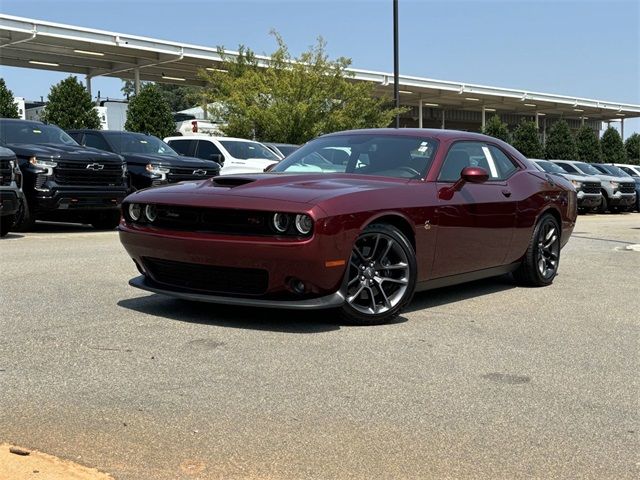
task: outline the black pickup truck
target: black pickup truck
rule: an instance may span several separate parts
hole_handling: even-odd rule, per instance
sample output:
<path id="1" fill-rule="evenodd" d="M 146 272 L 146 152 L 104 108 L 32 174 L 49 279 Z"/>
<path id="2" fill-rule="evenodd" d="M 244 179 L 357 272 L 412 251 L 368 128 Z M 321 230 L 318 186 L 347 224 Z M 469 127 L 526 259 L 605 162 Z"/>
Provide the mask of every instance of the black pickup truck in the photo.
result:
<path id="1" fill-rule="evenodd" d="M 6 236 L 13 227 L 21 202 L 21 193 L 20 189 L 21 181 L 21 176 L 20 171 L 17 165 L 17 160 L 14 152 L 4 147 L 0 147 L 0 237 Z"/>
<path id="2" fill-rule="evenodd" d="M 220 175 L 220 166 L 216 161 L 183 156 L 174 151 L 170 146 L 155 136 L 123 131 L 100 131 L 83 129 L 67 131 L 79 144 L 89 147 L 99 148 L 105 151 L 118 153 L 124 157 L 127 165 L 131 191 L 176 182 L 190 180 L 199 180 Z"/>
<path id="3" fill-rule="evenodd" d="M 119 155 L 81 146 L 61 129 L 55 126 L 33 121 L 0 119 L 0 144 L 15 153 L 22 176 L 23 205 L 16 220 L 16 229 L 25 231 L 31 228 L 36 219 L 86 223 L 100 229 L 114 228 L 120 222 L 119 206 L 127 194 L 126 167 L 123 158 Z"/>

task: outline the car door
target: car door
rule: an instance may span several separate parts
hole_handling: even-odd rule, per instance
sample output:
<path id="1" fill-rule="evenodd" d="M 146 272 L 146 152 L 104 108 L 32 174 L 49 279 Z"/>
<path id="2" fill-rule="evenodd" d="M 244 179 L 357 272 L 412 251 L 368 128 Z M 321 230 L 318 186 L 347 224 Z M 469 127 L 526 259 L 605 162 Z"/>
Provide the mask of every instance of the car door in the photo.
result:
<path id="1" fill-rule="evenodd" d="M 437 278 L 481 270 L 503 265 L 511 244 L 514 229 L 516 222 L 517 195 L 513 195 L 509 181 L 510 177 L 520 169 L 519 165 L 497 146 L 487 142 L 475 141 L 459 141 L 451 145 L 442 165 L 436 183 L 438 192 L 451 187 L 460 177 L 461 170 L 469 165 L 483 168 L 489 173 L 489 179 L 483 183 L 467 183 L 451 195 L 439 195 L 436 218 L 437 226 L 436 252 L 433 267 L 433 277 Z"/>
<path id="2" fill-rule="evenodd" d="M 195 146 L 197 142 L 191 139 L 172 139 L 167 142 L 171 148 L 181 155 L 186 156 L 198 156 L 195 152 Z"/>
<path id="3" fill-rule="evenodd" d="M 195 156 L 202 159 L 218 161 L 223 167 L 225 160 L 224 156 L 220 150 L 212 141 L 208 140 L 197 140 L 197 148 Z"/>

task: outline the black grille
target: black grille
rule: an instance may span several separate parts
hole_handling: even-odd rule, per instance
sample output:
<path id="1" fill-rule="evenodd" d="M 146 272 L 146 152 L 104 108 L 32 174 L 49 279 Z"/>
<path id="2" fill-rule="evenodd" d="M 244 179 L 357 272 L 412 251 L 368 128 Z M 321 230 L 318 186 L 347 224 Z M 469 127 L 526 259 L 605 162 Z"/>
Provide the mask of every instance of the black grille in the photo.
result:
<path id="1" fill-rule="evenodd" d="M 169 183 L 173 183 L 183 181 L 195 180 L 199 180 L 208 178 L 213 177 L 219 174 L 219 169 L 179 168 L 171 168 L 169 173 L 167 179 Z"/>
<path id="2" fill-rule="evenodd" d="M 172 261 L 168 260 L 144 257 L 144 264 L 152 279 L 158 283 L 189 290 L 196 290 L 213 293 L 260 295 L 266 292 L 268 285 L 268 274 L 267 270 L 255 269 L 221 267 Z"/>
<path id="3" fill-rule="evenodd" d="M 153 223 L 153 227 L 175 230 L 208 233 L 247 235 L 272 235 L 276 232 L 271 229 L 270 220 L 273 214 L 265 212 L 228 209 L 218 209 L 157 205 L 157 218 Z"/>
<path id="4" fill-rule="evenodd" d="M 124 184 L 124 178 L 122 174 L 122 166 L 119 164 L 112 164 L 97 162 L 82 163 L 68 162 L 58 162 L 57 166 L 54 170 L 55 174 L 55 180 L 58 184 L 67 185 L 109 186 L 120 186 Z"/>
<path id="5" fill-rule="evenodd" d="M 591 182 L 584 182 L 582 185 L 582 191 L 586 193 L 590 193 L 595 194 L 600 193 L 601 187 L 599 183 Z"/>
<path id="6" fill-rule="evenodd" d="M 634 193 L 635 191 L 635 184 L 633 183 L 621 183 L 619 188 L 620 192 L 625 193 Z"/>
<path id="7" fill-rule="evenodd" d="M 10 185 L 12 176 L 12 172 L 10 162 L 10 160 L 1 159 L 0 162 L 0 186 L 6 186 Z"/>

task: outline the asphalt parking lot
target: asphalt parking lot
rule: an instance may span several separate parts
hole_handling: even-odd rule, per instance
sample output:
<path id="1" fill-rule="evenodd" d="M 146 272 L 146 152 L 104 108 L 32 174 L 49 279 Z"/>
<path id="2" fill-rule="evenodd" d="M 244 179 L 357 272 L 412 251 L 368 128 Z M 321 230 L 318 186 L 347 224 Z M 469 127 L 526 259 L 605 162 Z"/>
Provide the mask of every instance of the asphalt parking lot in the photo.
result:
<path id="1" fill-rule="evenodd" d="M 640 214 L 580 216 L 573 238 L 562 252 L 560 275 L 551 287 L 539 289 L 516 288 L 506 277 L 418 294 L 409 310 L 394 324 L 376 327 L 347 327 L 336 324 L 330 313 L 300 313 L 192 304 L 134 290 L 126 283 L 137 271 L 119 244 L 117 233 L 67 225 L 39 224 L 36 233 L 10 235 L 0 242 L 0 441 L 34 448 L 111 473 L 117 479 L 255 479 L 594 478 L 640 478 L 639 435 L 640 251 L 627 248 L 640 242 Z"/>

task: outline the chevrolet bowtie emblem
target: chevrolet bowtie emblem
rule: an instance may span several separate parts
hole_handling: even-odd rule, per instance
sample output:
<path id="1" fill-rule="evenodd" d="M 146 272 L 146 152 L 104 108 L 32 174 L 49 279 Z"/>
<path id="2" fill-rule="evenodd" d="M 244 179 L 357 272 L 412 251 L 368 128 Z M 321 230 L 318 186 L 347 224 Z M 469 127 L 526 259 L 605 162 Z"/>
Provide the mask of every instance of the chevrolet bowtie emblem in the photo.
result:
<path id="1" fill-rule="evenodd" d="M 193 175 L 202 176 L 206 175 L 206 170 L 198 169 L 197 169 L 193 171 Z"/>
<path id="2" fill-rule="evenodd" d="M 87 169 L 96 170 L 100 170 L 104 169 L 104 165 L 103 164 L 93 163 L 92 164 L 88 164 L 86 167 Z"/>

